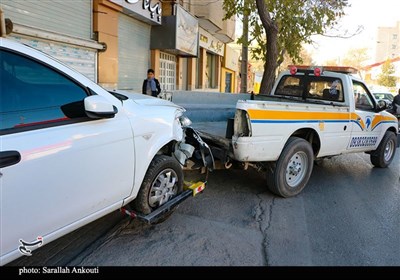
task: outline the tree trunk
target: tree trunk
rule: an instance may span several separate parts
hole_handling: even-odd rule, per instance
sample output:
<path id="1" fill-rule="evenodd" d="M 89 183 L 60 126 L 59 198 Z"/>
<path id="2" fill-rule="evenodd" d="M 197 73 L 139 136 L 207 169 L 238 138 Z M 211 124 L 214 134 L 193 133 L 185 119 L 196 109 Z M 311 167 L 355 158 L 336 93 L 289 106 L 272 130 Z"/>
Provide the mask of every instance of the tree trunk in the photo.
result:
<path id="1" fill-rule="evenodd" d="M 243 39 L 242 46 L 241 73 L 241 88 L 240 92 L 243 93 L 247 93 L 248 83 L 247 84 L 248 74 L 248 43 L 249 45 L 248 38 L 248 31 L 249 19 L 247 10 L 248 4 L 247 4 L 249 0 L 244 0 L 244 4 L 245 10 L 243 14 Z"/>
<path id="2" fill-rule="evenodd" d="M 271 94 L 272 89 L 276 78 L 275 73 L 278 66 L 277 62 L 278 56 L 277 42 L 278 38 L 278 27 L 276 23 L 271 18 L 265 4 L 265 0 L 256 0 L 257 9 L 262 23 L 266 33 L 267 44 L 266 49 L 267 47 L 266 61 L 264 65 L 264 71 L 263 76 L 260 87 L 260 94 Z"/>
<path id="3" fill-rule="evenodd" d="M 264 71 L 263 76 L 260 87 L 260 93 L 268 95 L 271 94 L 272 89 L 276 78 L 276 70 L 278 66 L 277 61 L 278 57 L 277 44 L 277 32 L 271 32 L 271 34 L 267 34 L 267 50 L 266 61 L 264 65 Z"/>

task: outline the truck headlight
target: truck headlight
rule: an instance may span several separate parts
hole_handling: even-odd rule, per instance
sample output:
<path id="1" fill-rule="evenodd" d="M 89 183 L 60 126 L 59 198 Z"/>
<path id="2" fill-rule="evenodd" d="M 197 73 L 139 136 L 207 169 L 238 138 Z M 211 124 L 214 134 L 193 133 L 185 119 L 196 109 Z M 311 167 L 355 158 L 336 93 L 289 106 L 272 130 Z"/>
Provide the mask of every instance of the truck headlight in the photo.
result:
<path id="1" fill-rule="evenodd" d="M 179 117 L 179 120 L 182 126 L 183 127 L 187 127 L 191 125 L 192 124 L 191 120 L 187 117 L 182 115 L 182 116 Z"/>

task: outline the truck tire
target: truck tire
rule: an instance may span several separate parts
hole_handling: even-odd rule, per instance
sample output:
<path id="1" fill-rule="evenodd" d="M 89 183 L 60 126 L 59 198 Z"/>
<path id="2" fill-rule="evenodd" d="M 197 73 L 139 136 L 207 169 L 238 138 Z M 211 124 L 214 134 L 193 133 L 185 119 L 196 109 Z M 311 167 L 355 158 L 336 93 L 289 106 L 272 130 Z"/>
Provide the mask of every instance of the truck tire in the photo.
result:
<path id="1" fill-rule="evenodd" d="M 144 214 L 148 214 L 183 191 L 183 172 L 181 166 L 174 158 L 163 155 L 157 155 L 151 163 L 147 171 L 137 196 L 131 205 L 134 210 Z M 164 217 L 159 220 L 159 222 L 163 221 L 170 216 L 171 212 L 167 212 Z"/>
<path id="2" fill-rule="evenodd" d="M 397 138 L 395 134 L 391 131 L 386 131 L 386 132 L 380 143 L 378 147 L 375 151 L 371 152 L 370 157 L 371 162 L 375 167 L 384 168 L 388 167 L 393 159 L 394 158 L 397 146 Z"/>
<path id="3" fill-rule="evenodd" d="M 277 162 L 271 165 L 267 170 L 267 184 L 270 191 L 282 197 L 291 197 L 296 195 L 302 191 L 309 179 L 313 168 L 314 154 L 310 143 L 301 138 L 295 137 L 290 137 L 285 146 Z"/>

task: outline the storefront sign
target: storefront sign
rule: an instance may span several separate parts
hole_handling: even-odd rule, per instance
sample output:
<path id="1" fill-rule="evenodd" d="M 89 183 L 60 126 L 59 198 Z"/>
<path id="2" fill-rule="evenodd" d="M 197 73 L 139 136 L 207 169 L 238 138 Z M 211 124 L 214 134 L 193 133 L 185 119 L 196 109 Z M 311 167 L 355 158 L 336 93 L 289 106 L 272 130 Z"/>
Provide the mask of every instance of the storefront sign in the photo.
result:
<path id="1" fill-rule="evenodd" d="M 159 26 L 155 26 L 151 28 L 151 35 L 150 48 L 155 49 L 164 50 L 169 53 L 186 57 L 197 57 L 198 54 L 199 38 L 198 34 L 199 30 L 198 20 L 193 16 L 178 5 L 176 8 L 176 15 L 166 16 L 163 17 L 163 24 Z"/>
<path id="2" fill-rule="evenodd" d="M 125 13 L 131 16 L 148 22 L 152 24 L 161 24 L 162 6 L 160 1 L 152 0 L 110 0 L 110 1 L 123 7 Z"/>
<path id="3" fill-rule="evenodd" d="M 198 42 L 198 32 L 199 28 L 197 19 L 187 12 L 182 8 L 178 5 L 176 15 L 177 19 L 176 33 L 176 49 L 177 49 L 191 55 L 197 56 Z"/>
<path id="4" fill-rule="evenodd" d="M 225 67 L 233 71 L 239 72 L 239 59 L 240 55 L 238 51 L 235 50 L 227 45 L 226 47 L 225 54 Z"/>
<path id="5" fill-rule="evenodd" d="M 221 56 L 224 56 L 224 43 L 213 36 L 209 33 L 203 29 L 200 29 L 199 34 L 200 32 L 200 47 L 207 49 L 209 51 Z"/>

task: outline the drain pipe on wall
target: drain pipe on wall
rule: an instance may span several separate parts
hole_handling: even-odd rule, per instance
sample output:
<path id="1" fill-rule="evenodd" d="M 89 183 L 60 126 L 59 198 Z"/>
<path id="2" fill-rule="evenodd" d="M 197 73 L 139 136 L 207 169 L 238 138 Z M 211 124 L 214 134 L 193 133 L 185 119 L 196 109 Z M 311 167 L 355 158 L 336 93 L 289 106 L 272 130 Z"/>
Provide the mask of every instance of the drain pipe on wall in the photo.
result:
<path id="1" fill-rule="evenodd" d="M 1 7 L 0 8 L 0 37 L 5 37 L 6 35 L 6 27 L 4 13 Z"/>
<path id="2" fill-rule="evenodd" d="M 13 31 L 13 27 L 14 27 L 12 20 L 8 18 L 5 18 L 5 15 L 3 10 L 0 6 L 0 37 L 5 37 Z"/>

